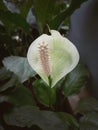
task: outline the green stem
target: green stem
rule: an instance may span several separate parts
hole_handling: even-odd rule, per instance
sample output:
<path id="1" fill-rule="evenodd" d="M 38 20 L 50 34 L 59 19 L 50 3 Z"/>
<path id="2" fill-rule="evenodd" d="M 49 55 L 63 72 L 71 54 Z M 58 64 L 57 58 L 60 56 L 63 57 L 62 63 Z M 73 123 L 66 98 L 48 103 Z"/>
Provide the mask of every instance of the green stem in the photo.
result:
<path id="1" fill-rule="evenodd" d="M 48 77 L 49 83 L 49 87 L 53 86 L 52 85 L 52 79 L 50 75 Z"/>
<path id="2" fill-rule="evenodd" d="M 52 89 L 51 87 L 52 85 L 52 79 L 50 75 L 48 76 L 49 84 L 49 88 Z M 52 110 L 53 108 L 51 101 L 51 98 L 50 98 L 49 102 L 49 106 Z M 51 96 L 51 95 L 50 94 L 50 96 Z"/>

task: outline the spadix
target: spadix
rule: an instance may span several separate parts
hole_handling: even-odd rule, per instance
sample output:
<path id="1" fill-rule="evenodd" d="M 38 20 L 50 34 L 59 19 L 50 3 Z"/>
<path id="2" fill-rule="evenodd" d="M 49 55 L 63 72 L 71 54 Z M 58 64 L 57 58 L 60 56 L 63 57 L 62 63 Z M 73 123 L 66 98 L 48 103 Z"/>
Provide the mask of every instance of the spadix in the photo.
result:
<path id="1" fill-rule="evenodd" d="M 27 57 L 28 61 L 31 66 L 40 76 L 50 87 L 50 78 L 51 80 L 51 87 L 55 87 L 54 86 L 60 79 L 66 75 L 75 68 L 78 63 L 79 59 L 79 55 L 78 51 L 74 45 L 66 38 L 61 35 L 60 34 L 58 31 L 52 30 L 50 31 L 51 35 L 44 34 L 37 38 L 30 46 L 28 50 Z"/>

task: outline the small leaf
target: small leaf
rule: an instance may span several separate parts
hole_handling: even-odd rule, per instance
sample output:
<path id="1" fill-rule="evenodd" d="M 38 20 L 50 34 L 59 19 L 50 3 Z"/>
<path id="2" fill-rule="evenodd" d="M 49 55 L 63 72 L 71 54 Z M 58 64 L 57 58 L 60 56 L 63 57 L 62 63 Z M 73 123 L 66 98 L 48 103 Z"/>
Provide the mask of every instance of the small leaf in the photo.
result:
<path id="1" fill-rule="evenodd" d="M 41 111 L 34 107 L 28 106 L 24 106 L 26 107 L 22 107 L 14 108 L 11 112 L 4 115 L 4 119 L 7 124 L 9 125 L 23 127 L 31 127 L 32 125 L 36 125 L 40 127 L 43 130 L 69 130 L 67 125 L 66 122 L 61 120 L 56 114 L 56 113 L 49 111 Z"/>
<path id="2" fill-rule="evenodd" d="M 88 114 L 82 117 L 80 121 L 80 130 L 98 130 L 98 113 L 91 113 L 89 114 Z"/>
<path id="3" fill-rule="evenodd" d="M 29 79 L 29 78 L 34 76 L 35 74 L 35 73 L 28 63 L 27 58 L 23 57 L 13 56 L 8 57 L 4 58 L 3 63 L 3 64 L 6 68 L 6 69 L 11 71 L 16 74 L 21 82 L 23 82 Z"/>
<path id="4" fill-rule="evenodd" d="M 95 98 L 91 97 L 87 97 L 89 98 L 82 99 L 80 100 L 77 106 L 77 110 L 80 112 L 84 113 L 93 112 L 95 111 L 98 112 L 98 102 Z"/>
<path id="5" fill-rule="evenodd" d="M 55 89 L 54 88 L 50 88 L 50 87 L 46 85 L 48 84 L 46 84 L 41 80 L 37 80 L 33 83 L 33 87 L 34 93 L 35 95 L 38 100 L 38 101 L 47 106 L 50 106 L 50 108 L 52 104 L 53 105 L 55 103 L 56 97 Z"/>
<path id="6" fill-rule="evenodd" d="M 89 73 L 88 69 L 86 69 L 88 68 L 84 66 L 86 65 L 80 64 L 76 67 L 76 68 L 65 77 L 65 82 L 63 86 L 63 90 L 65 95 L 68 96 L 79 93 L 81 88 L 82 87 L 86 84 L 90 74 Z"/>

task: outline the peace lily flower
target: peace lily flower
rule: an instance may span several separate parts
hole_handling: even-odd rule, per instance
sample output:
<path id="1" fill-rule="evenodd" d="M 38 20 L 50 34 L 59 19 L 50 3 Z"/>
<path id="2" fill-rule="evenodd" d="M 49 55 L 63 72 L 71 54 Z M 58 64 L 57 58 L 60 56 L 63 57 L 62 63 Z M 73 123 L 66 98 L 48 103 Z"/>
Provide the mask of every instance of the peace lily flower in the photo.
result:
<path id="1" fill-rule="evenodd" d="M 66 38 L 61 35 L 60 34 L 59 32 L 54 30 L 50 30 L 51 35 L 44 34 L 37 38 L 30 46 L 28 50 L 27 57 L 28 61 L 31 66 L 40 76 L 49 86 L 54 87 L 57 82 L 63 77 L 66 75 L 75 68 L 78 63 L 79 59 L 79 54 L 75 46 Z"/>

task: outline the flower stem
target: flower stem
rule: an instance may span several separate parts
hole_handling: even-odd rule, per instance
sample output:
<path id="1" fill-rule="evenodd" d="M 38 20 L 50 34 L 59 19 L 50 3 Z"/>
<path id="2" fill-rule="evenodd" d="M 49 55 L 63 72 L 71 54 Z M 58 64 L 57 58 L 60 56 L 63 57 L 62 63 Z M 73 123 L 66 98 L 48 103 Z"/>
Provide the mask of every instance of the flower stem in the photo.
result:
<path id="1" fill-rule="evenodd" d="M 50 75 L 48 76 L 49 84 L 50 89 L 52 85 L 52 79 Z"/>

